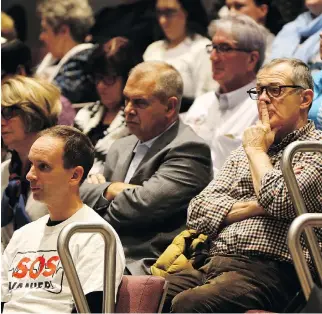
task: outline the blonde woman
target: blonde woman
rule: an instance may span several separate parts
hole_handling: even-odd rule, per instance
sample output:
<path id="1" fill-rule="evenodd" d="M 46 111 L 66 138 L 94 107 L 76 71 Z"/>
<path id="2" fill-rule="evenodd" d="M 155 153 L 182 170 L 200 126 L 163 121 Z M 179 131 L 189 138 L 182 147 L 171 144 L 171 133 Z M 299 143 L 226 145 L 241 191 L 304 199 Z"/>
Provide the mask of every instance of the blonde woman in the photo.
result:
<path id="1" fill-rule="evenodd" d="M 59 115 L 61 111 L 60 94 L 58 88 L 51 84 L 41 80 L 20 76 L 16 76 L 5 81 L 1 87 L 2 96 L 1 113 L 1 134 L 3 142 L 11 152 L 11 159 L 4 161 L 1 165 L 1 192 L 2 196 L 1 207 L 1 233 L 2 249 L 7 245 L 14 231 L 29 222 L 39 218 L 47 213 L 47 209 L 41 204 L 33 200 L 30 194 L 30 188 L 29 183 L 26 179 L 26 175 L 29 170 L 30 166 L 28 155 L 31 146 L 38 136 L 38 132 L 56 124 Z"/>

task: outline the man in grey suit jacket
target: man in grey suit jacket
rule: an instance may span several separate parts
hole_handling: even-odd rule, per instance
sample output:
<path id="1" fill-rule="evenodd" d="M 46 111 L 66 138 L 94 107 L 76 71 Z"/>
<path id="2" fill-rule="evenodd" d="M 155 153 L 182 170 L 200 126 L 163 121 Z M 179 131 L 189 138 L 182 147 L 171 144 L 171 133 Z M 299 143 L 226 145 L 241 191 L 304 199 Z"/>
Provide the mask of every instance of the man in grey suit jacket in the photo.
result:
<path id="1" fill-rule="evenodd" d="M 143 62 L 134 68 L 130 74 L 124 90 L 124 95 L 126 104 L 125 113 L 127 125 L 133 135 L 116 141 L 110 149 L 106 159 L 104 173 L 91 176 L 81 187 L 81 194 L 84 202 L 98 211 L 117 231 L 124 247 L 128 272 L 136 275 L 149 273 L 149 268 L 177 234 L 185 227 L 187 212 L 189 201 L 203 189 L 212 180 L 212 168 L 210 150 L 203 140 L 196 135 L 192 129 L 181 122 L 178 117 L 183 88 L 181 76 L 173 67 L 163 62 Z"/>

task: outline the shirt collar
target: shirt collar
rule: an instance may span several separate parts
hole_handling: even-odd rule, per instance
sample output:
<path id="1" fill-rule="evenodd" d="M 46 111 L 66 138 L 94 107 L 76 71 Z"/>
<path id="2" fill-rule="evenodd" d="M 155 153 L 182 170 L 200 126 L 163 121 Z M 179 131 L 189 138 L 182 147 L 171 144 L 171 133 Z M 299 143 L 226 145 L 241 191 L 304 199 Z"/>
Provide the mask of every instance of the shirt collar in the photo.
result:
<path id="1" fill-rule="evenodd" d="M 155 137 L 147 141 L 143 142 L 140 140 L 138 140 L 137 144 L 134 149 L 133 152 L 136 153 L 137 149 L 138 146 L 141 145 L 145 146 L 149 148 L 151 148 L 151 147 L 156 140 L 163 134 L 171 128 L 177 121 L 177 120 L 171 124 L 168 128 L 161 133 Z"/>
<path id="2" fill-rule="evenodd" d="M 248 90 L 256 86 L 256 80 L 253 80 L 253 81 L 246 85 L 236 90 L 226 93 L 220 94 L 219 91 L 215 92 L 218 99 L 219 105 L 220 110 L 225 110 L 232 109 L 243 102 L 248 97 L 247 90 Z"/>
<path id="3" fill-rule="evenodd" d="M 269 149 L 269 151 L 278 151 L 285 148 L 286 146 L 302 137 L 304 135 L 308 134 L 316 129 L 313 121 L 309 120 L 309 121 L 306 125 L 301 128 L 297 130 L 295 130 L 287 135 L 280 143 L 271 145 L 271 146 Z"/>

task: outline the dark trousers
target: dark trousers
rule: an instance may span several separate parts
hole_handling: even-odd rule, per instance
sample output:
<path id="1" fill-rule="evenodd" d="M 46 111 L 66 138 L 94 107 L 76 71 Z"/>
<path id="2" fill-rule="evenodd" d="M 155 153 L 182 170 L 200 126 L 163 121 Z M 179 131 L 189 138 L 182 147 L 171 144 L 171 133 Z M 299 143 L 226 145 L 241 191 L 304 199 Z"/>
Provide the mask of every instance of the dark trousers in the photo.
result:
<path id="1" fill-rule="evenodd" d="M 294 267 L 290 263 L 279 262 L 263 258 L 229 255 L 231 256 L 214 256 L 208 259 L 205 265 L 197 270 L 187 270 L 171 275 L 167 275 L 166 280 L 169 281 L 169 288 L 164 307 L 162 312 L 172 312 L 179 313 L 198 312 L 202 313 L 211 312 L 244 312 L 248 310 L 255 309 L 280 312 L 284 309 L 294 296 L 300 287 Z"/>

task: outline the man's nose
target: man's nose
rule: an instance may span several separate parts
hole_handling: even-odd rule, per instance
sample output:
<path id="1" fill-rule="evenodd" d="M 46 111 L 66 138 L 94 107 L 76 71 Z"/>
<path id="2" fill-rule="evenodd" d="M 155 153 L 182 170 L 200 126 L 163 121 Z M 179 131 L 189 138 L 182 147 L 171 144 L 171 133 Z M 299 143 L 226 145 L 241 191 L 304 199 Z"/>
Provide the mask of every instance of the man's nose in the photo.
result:
<path id="1" fill-rule="evenodd" d="M 132 103 L 131 101 L 128 101 L 126 106 L 124 110 L 125 114 L 127 115 L 132 114 L 130 115 L 135 115 L 136 113 L 135 109 L 133 108 Z"/>
<path id="2" fill-rule="evenodd" d="M 216 48 L 213 48 L 213 49 L 210 54 L 210 59 L 211 61 L 215 61 L 218 60 L 219 56 L 220 57 L 218 53 Z"/>
<path id="3" fill-rule="evenodd" d="M 36 175 L 35 170 L 33 165 L 32 165 L 26 176 L 26 179 L 30 182 L 34 180 L 36 180 Z"/>
<path id="4" fill-rule="evenodd" d="M 266 88 L 262 90 L 260 95 L 258 97 L 258 101 L 264 101 L 267 102 L 265 103 L 270 102 L 270 97 L 268 96 Z"/>

